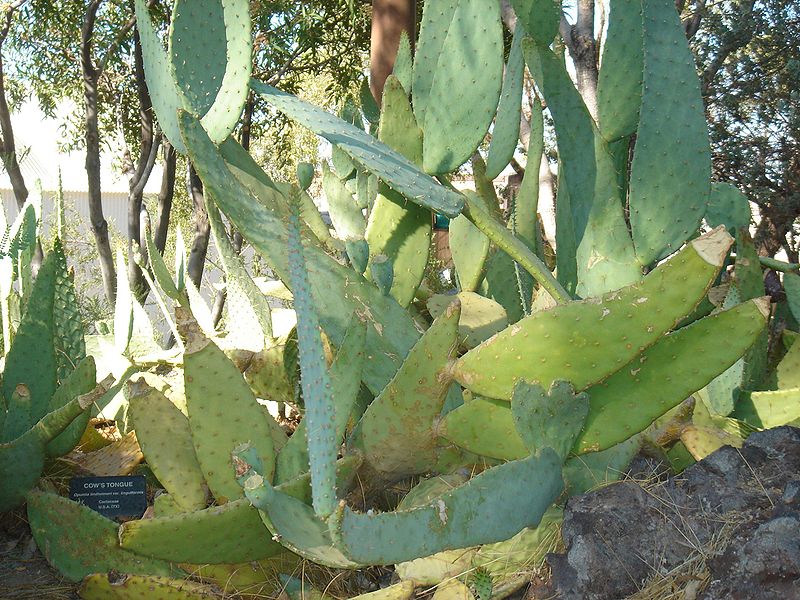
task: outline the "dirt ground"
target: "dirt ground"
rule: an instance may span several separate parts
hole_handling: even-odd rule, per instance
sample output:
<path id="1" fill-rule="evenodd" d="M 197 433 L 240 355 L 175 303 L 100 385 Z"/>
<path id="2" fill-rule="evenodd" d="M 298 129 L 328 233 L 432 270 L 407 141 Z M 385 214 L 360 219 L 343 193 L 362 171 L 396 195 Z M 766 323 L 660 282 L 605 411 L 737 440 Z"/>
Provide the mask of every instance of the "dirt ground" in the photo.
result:
<path id="1" fill-rule="evenodd" d="M 37 547 L 29 529 L 24 509 L 18 510 L 0 515 L 0 600 L 78 600 L 76 584 L 66 581 L 53 569 L 49 565 Z"/>

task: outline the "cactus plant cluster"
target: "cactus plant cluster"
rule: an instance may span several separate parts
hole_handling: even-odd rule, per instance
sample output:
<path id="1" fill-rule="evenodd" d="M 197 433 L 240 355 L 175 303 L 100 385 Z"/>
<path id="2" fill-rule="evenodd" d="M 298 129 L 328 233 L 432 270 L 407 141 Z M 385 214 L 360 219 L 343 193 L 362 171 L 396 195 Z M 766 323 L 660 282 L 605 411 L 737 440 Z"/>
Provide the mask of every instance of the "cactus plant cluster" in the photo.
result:
<path id="1" fill-rule="evenodd" d="M 166 53 L 143 0 L 135 2 L 148 82 L 162 129 L 175 147 L 186 153 L 203 181 L 211 226 L 228 282 L 229 312 L 226 330 L 215 329 L 202 298 L 177 265 L 174 276 L 148 243 L 153 290 L 178 340 L 175 353 L 137 351 L 137 340 L 150 336 L 134 299 L 121 289 L 111 344 L 126 367 L 169 366 L 177 376 L 142 374 L 126 386 L 127 419 L 163 492 L 155 499 L 154 516 L 117 526 L 55 494 L 34 490 L 27 498 L 35 538 L 59 571 L 82 583 L 83 598 L 134 597 L 146 588 L 151 597 L 212 597 L 219 589 L 193 579 L 198 572 L 223 586 L 249 561 L 260 564 L 260 580 L 302 596 L 303 582 L 279 577 L 302 559 L 341 569 L 394 564 L 401 582 L 364 598 L 410 598 L 417 586 L 448 582 L 440 591 L 501 598 L 523 582 L 509 565 L 521 565 L 520 553 L 539 556 L 558 525 L 565 498 L 616 477 L 644 445 L 682 467 L 721 441 L 739 440 L 748 431 L 797 419 L 796 340 L 772 375 L 766 375 L 764 337 L 771 310 L 746 230 L 736 230 L 736 261 L 730 274 L 732 238 L 721 225 L 744 225 L 711 188 L 708 147 L 697 82 L 673 3 L 663 0 L 613 3 L 594 120 L 551 47 L 561 14 L 550 1 L 513 0 L 518 22 L 505 67 L 499 3 L 476 0 L 426 2 L 415 55 L 405 39 L 379 108 L 365 94 L 361 113 L 349 104 L 339 118 L 266 84 L 250 79 L 249 3 L 245 0 L 175 0 Z M 320 170 L 334 228 L 329 231 L 306 192 L 313 175 L 302 165 L 296 183 L 274 182 L 231 135 L 249 90 L 333 144 L 332 164 Z M 560 159 L 555 274 L 535 210 L 537 168 L 530 168 L 508 217 L 502 212 L 490 179 L 507 165 L 516 150 L 525 64 L 553 118 Z M 279 336 L 268 300 L 228 245 L 221 212 L 262 256 L 290 292 L 297 322 L 288 335 Z M 460 293 L 428 297 L 421 288 L 435 213 L 451 218 L 451 241 Z M 258 400 L 293 403 L 304 416 L 290 437 Z M 449 183 L 450 174 L 470 159 L 476 189 L 459 193 Z M 542 111 L 534 114 L 529 159 L 536 166 L 542 151 Z M 383 494 L 398 481 L 415 484 L 400 502 Z M 476 151 L 494 121 L 485 163 Z M 62 534 L 64 526 L 81 533 L 80 544 Z M 454 105 L 454 88 L 466 94 Z"/>
<path id="2" fill-rule="evenodd" d="M 6 511 L 23 503 L 25 496 L 38 480 L 48 457 L 63 456 L 75 446 L 86 428 L 89 416 L 88 407 L 104 392 L 104 384 L 96 384 L 95 363 L 86 353 L 83 332 L 72 280 L 60 239 L 56 238 L 40 267 L 34 282 L 32 262 L 38 241 L 39 211 L 35 201 L 26 204 L 11 227 L 3 225 L 4 233 L 0 249 L 0 297 L 3 325 L 3 370 L 0 391 L 0 500 L 0 511 Z"/>

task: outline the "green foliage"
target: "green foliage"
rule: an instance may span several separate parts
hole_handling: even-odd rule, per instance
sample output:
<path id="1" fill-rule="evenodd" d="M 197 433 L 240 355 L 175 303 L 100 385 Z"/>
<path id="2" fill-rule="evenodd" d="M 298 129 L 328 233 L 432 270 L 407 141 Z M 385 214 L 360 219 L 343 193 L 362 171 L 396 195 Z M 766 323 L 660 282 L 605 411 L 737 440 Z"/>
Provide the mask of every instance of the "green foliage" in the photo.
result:
<path id="1" fill-rule="evenodd" d="M 146 459 L 168 494 L 157 505 L 157 518 L 125 523 L 113 541 L 108 527 L 92 529 L 123 572 L 162 576 L 161 560 L 224 564 L 292 553 L 330 568 L 348 568 L 410 561 L 446 551 L 469 552 L 478 575 L 463 579 L 485 598 L 511 584 L 495 564 L 517 564 L 516 543 L 538 554 L 560 519 L 564 498 L 619 476 L 640 447 L 680 442 L 696 459 L 724 442 L 738 444 L 750 428 L 792 419 L 794 352 L 771 379 L 787 388 L 751 393 L 731 413 L 746 423 L 711 413 L 702 401 L 683 402 L 742 359 L 741 381 L 758 382 L 763 348 L 757 344 L 769 316 L 756 255 L 740 230 L 733 279 L 737 291 L 718 312 L 696 312 L 725 267 L 733 240 L 722 227 L 694 236 L 707 207 L 707 161 L 682 170 L 680 155 L 657 162 L 656 141 L 707 156 L 698 97 L 678 98 L 682 78 L 696 91 L 679 25 L 667 0 L 645 0 L 640 55 L 609 45 L 604 86 L 624 79 L 623 107 L 606 94 L 599 130 L 550 43 L 557 31 L 555 10 L 549 2 L 512 2 L 531 37 L 515 39 L 501 104 L 501 27 L 497 5 L 463 0 L 427 6 L 415 57 L 406 47 L 397 75 L 388 80 L 382 108 L 343 103 L 341 118 L 263 82 L 233 78 L 229 92 L 210 98 L 207 75 L 173 43 L 168 84 L 185 96 L 155 107 L 161 122 L 173 122 L 202 181 L 229 278 L 249 319 L 229 323 L 226 332 L 202 324 L 189 290 L 159 262 L 154 275 L 173 303 L 181 341 L 169 357 L 181 383 L 168 384 L 149 373 L 126 391 Z M 479 148 L 493 117 L 495 124 L 489 174 L 503 168 L 517 144 L 517 83 L 524 58 L 553 118 L 560 157 L 558 266 L 574 267 L 558 281 L 545 263 L 531 179 L 509 219 L 501 210 L 480 158 L 472 160 L 477 189 L 458 192 L 447 178 Z M 240 145 L 201 114 L 206 109 L 237 116 L 248 89 L 334 145 L 332 163 L 320 168 L 335 230 L 328 232 L 309 197 L 298 187 L 271 176 Z M 450 217 L 458 294 L 431 296 L 423 287 L 433 213 Z M 116 333 L 121 358 L 136 369 L 165 364 L 160 350 L 146 360 L 137 349 L 136 306 L 121 287 Z M 222 215 L 250 242 L 280 281 L 256 282 L 225 251 Z M 242 13 L 214 22 L 208 44 L 218 78 L 233 66 L 225 48 L 250 24 Z M 303 418 L 288 439 L 277 420 L 260 405 L 264 401 L 290 402 Z M 16 429 L 36 404 L 16 388 L 5 400 L 16 408 L 7 428 Z M 617 171 L 627 145 L 608 145 L 608 139 L 638 134 L 631 177 Z M 261 293 L 278 294 L 294 308 L 287 327 Z M 393 484 L 424 474 L 439 475 L 420 484 L 400 502 Z M 537 121 L 528 158 L 538 164 L 544 135 Z M 81 551 L 59 546 L 60 564 L 73 570 Z M 457 84 L 476 80 L 459 105 L 448 102 Z M 254 329 L 262 344 L 249 349 L 236 327 Z M 635 29 L 636 5 L 611 31 Z M 147 561 L 144 572 L 125 563 L 131 552 Z M 614 71 L 637 63 L 644 56 L 640 76 Z M 665 207 L 663 189 L 677 189 L 674 206 Z M 192 32 L 200 25 L 186 15 L 177 20 Z M 304 166 L 300 184 L 307 189 L 313 174 Z M 53 534 L 42 518 L 39 538 Z"/>

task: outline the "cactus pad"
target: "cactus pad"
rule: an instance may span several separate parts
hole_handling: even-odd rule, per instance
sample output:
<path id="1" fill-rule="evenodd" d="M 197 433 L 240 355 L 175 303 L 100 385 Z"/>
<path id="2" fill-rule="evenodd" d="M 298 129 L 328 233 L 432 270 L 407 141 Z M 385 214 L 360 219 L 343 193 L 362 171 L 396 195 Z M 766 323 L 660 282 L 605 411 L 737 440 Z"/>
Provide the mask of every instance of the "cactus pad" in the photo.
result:
<path id="1" fill-rule="evenodd" d="M 182 511 L 200 510 L 206 506 L 208 492 L 201 469 L 192 444 L 192 435 L 188 419 L 162 392 L 149 386 L 142 381 L 131 385 L 136 388 L 129 396 L 129 415 L 132 419 L 140 445 L 152 471 Z"/>
<path id="2" fill-rule="evenodd" d="M 434 427 L 434 422 L 441 412 L 451 381 L 446 371 L 457 347 L 460 304 L 456 299 L 434 322 L 411 351 L 393 379 L 368 408 L 359 425 L 367 460 L 376 470 L 396 476 L 425 472 L 435 464 L 437 449 Z"/>
<path id="3" fill-rule="evenodd" d="M 251 88 L 267 101 L 285 114 L 347 152 L 365 168 L 379 177 L 409 200 L 453 218 L 460 213 L 463 207 L 463 201 L 458 193 L 439 185 L 413 165 L 409 160 L 373 138 L 361 130 L 294 96 L 262 83 L 251 80 Z"/>
<path id="4" fill-rule="evenodd" d="M 42 553 L 51 565 L 70 581 L 78 581 L 91 574 L 113 570 L 132 574 L 168 576 L 181 573 L 179 569 L 173 568 L 167 562 L 135 554 L 119 548 L 117 536 L 117 524 L 85 506 L 54 494 L 32 491 L 27 495 L 28 517 L 34 538 Z"/>
<path id="5" fill-rule="evenodd" d="M 688 46 L 684 30 L 673 3 L 668 0 L 644 0 L 642 4 L 644 28 L 644 64 L 642 100 L 637 138 L 631 167 L 629 201 L 631 229 L 637 256 L 642 264 L 648 265 L 675 251 L 694 234 L 705 212 L 710 190 L 711 156 L 703 102 L 693 56 Z"/>
<path id="6" fill-rule="evenodd" d="M 274 555 L 281 550 L 281 546 L 273 541 L 261 522 L 257 511 L 246 498 L 242 498 L 219 506 L 213 506 L 204 510 L 158 518 L 130 521 L 122 525 L 119 535 L 121 547 L 141 555 L 176 562 L 200 564 L 235 563 L 261 559 Z"/>
<path id="7" fill-rule="evenodd" d="M 186 343 L 186 352 L 184 356 L 187 408 L 195 451 L 209 488 L 219 504 L 241 497 L 241 489 L 234 478 L 230 460 L 230 452 L 240 444 L 250 441 L 256 446 L 270 477 L 274 468 L 274 453 L 268 418 L 237 368 L 214 343 L 206 338 L 195 328 Z"/>
<path id="8" fill-rule="evenodd" d="M 79 590 L 80 597 L 84 600 L 138 600 L 144 598 L 151 600 L 213 600 L 219 597 L 218 590 L 212 586 L 188 580 L 172 579 L 165 577 L 122 574 L 98 574 L 89 575 L 84 579 Z"/>
<path id="9" fill-rule="evenodd" d="M 446 3 L 456 5 L 451 14 L 441 1 L 423 9 L 423 24 L 420 31 L 420 49 L 414 64 L 415 78 L 413 92 L 415 111 L 424 93 L 424 113 L 417 112 L 417 119 L 424 133 L 423 166 L 427 173 L 440 174 L 454 171 L 471 156 L 485 136 L 497 108 L 501 92 L 503 68 L 503 37 L 499 3 L 487 3 L 482 0 L 461 0 Z M 432 33 L 444 38 L 435 42 L 438 51 L 430 54 L 424 50 L 433 46 L 425 44 L 425 37 Z M 418 86 L 419 76 L 426 70 L 434 73 L 424 77 L 430 80 L 429 90 Z M 425 20 L 437 19 L 437 28 L 426 27 Z M 459 102 L 452 102 L 453 92 L 457 89 L 461 90 Z M 447 23 L 442 17 L 446 14 L 452 15 Z"/>
<path id="10" fill-rule="evenodd" d="M 408 510 L 376 514 L 359 514 L 344 506 L 332 517 L 331 528 L 333 537 L 351 559 L 361 563 L 378 564 L 396 563 L 449 549 L 460 548 L 507 539 L 525 527 L 536 526 L 550 505 L 563 489 L 560 458 L 550 449 L 544 449 L 540 455 L 508 463 L 485 471 L 465 484 L 442 496 L 429 505 Z M 525 494 L 513 493 L 514 488 L 529 490 Z"/>
<path id="11" fill-rule="evenodd" d="M 622 441 L 641 431 L 692 393 L 702 388 L 717 375 L 736 362 L 753 343 L 766 324 L 768 316 L 768 300 L 759 298 L 700 320 L 665 337 L 603 382 L 589 388 L 590 411 L 585 428 L 576 445 L 577 452 L 602 450 Z M 726 344 L 718 344 L 719 339 L 726 339 Z M 666 371 L 663 365 L 670 365 Z"/>
<path id="12" fill-rule="evenodd" d="M 519 382 L 515 387 L 511 402 L 511 410 L 515 428 L 530 453 L 535 454 L 540 452 L 545 448 L 552 448 L 564 462 L 581 430 L 589 410 L 588 396 L 584 393 L 576 395 L 570 383 L 563 381 L 555 381 L 547 392 L 539 385 Z"/>
<path id="13" fill-rule="evenodd" d="M 691 243 L 680 253 L 647 275 L 643 281 L 601 297 L 559 306 L 547 311 L 536 313 L 514 324 L 460 358 L 454 366 L 454 375 L 463 386 L 478 394 L 498 398 L 510 398 L 516 381 L 523 380 L 549 387 L 556 378 L 571 381 L 577 390 L 581 390 L 613 373 L 654 342 L 694 308 L 704 296 L 719 271 L 732 240 L 722 229 L 717 229 Z M 490 374 L 484 368 L 487 360 L 496 366 Z"/>
<path id="14" fill-rule="evenodd" d="M 406 306 L 412 301 L 427 266 L 432 228 L 431 214 L 429 210 L 411 202 L 385 184 L 381 184 L 379 194 L 370 213 L 366 234 L 372 256 L 383 255 L 390 259 L 393 266 L 392 295 L 401 305 Z M 418 126 L 403 88 L 397 78 L 390 76 L 386 82 L 383 95 L 383 108 L 379 133 L 380 140 L 399 152 L 415 164 L 422 164 L 422 132 Z"/>

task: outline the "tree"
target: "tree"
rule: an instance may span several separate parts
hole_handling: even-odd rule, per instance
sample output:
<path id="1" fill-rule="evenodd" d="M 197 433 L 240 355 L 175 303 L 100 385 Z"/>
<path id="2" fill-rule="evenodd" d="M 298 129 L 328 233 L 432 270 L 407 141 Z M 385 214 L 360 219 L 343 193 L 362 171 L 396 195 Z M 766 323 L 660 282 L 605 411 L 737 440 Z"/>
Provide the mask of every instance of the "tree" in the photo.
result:
<path id="1" fill-rule="evenodd" d="M 716 3 L 705 7 L 693 44 L 702 78 L 713 151 L 715 178 L 736 184 L 758 206 L 761 217 L 756 230 L 755 241 L 761 254 L 771 256 L 783 248 L 794 263 L 798 260 L 798 231 L 795 224 L 800 214 L 800 82 L 800 13 L 796 4 L 788 0 L 741 0 Z"/>
<path id="2" fill-rule="evenodd" d="M 106 298 L 113 302 L 116 276 L 107 224 L 103 215 L 99 160 L 106 140 L 122 132 L 126 147 L 121 161 L 129 179 L 128 225 L 129 255 L 141 240 L 142 190 L 158 157 L 160 139 L 143 76 L 131 0 L 92 0 L 86 4 L 77 2 L 55 3 L 45 0 L 21 0 L 8 5 L 6 36 L 14 54 L 14 83 L 30 90 L 47 114 L 54 115 L 58 104 L 69 97 L 81 106 L 82 115 L 71 124 L 71 138 L 66 141 L 71 148 L 83 148 L 87 154 L 87 178 L 91 202 L 91 222 L 99 254 Z M 360 4 L 351 11 L 346 0 L 325 0 L 303 3 L 287 1 L 253 2 L 251 7 L 254 24 L 254 75 L 293 91 L 308 73 L 331 75 L 331 96 L 341 98 L 361 75 L 369 29 L 369 12 Z M 164 171 L 154 232 L 156 247 L 163 253 L 175 191 L 177 156 L 169 144 L 163 144 Z M 246 108 L 242 139 L 275 131 L 266 126 L 249 127 L 251 122 L 268 123 L 280 120 L 252 97 Z M 150 0 L 151 9 L 165 30 L 171 2 Z M 198 212 L 195 245 L 200 250 L 208 244 L 208 228 L 202 226 L 204 216 Z M 129 257 L 129 279 L 134 290 L 144 287 L 139 269 Z M 196 208 L 203 204 L 194 194 L 199 188 L 190 184 L 188 194 Z M 202 273 L 205 253 L 199 251 L 195 273 Z"/>

